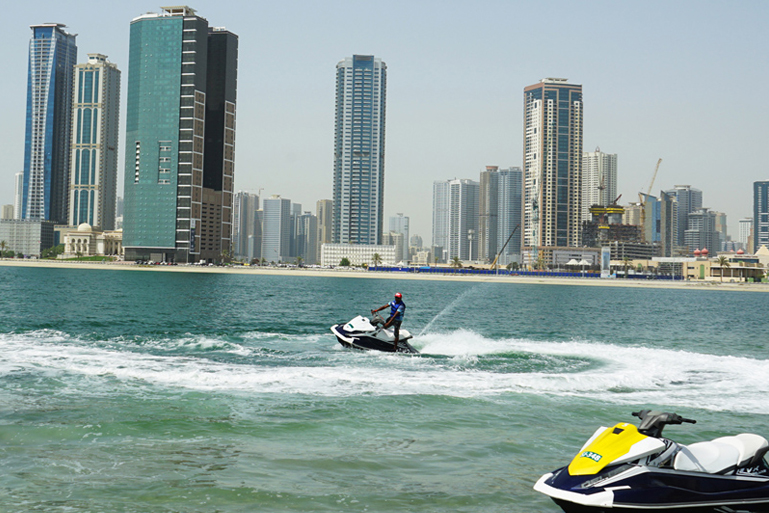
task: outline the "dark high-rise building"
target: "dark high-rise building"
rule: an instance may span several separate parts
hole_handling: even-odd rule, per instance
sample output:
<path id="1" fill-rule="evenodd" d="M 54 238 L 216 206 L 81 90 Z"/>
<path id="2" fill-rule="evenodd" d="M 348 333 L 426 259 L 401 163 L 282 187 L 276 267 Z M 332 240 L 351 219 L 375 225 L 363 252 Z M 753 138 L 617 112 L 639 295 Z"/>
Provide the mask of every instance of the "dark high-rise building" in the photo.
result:
<path id="1" fill-rule="evenodd" d="M 688 228 L 685 233 L 684 243 L 688 248 L 688 252 L 693 253 L 697 250 L 702 250 L 707 249 L 710 255 L 715 256 L 720 249 L 720 238 L 719 233 L 716 229 L 716 217 L 717 213 L 712 211 L 707 208 L 702 208 L 688 214 Z"/>
<path id="2" fill-rule="evenodd" d="M 182 262 L 219 259 L 231 249 L 238 40 L 237 35 L 220 28 L 212 28 L 188 6 L 163 8 L 163 13 L 142 15 L 131 22 L 126 135 L 124 246 L 126 259 L 150 259 Z"/>
<path id="3" fill-rule="evenodd" d="M 29 61 L 27 95 L 27 109 L 21 219 L 48 220 L 63 224 L 67 222 L 68 195 L 70 162 L 70 147 L 74 69 L 77 59 L 76 35 L 67 33 L 63 24 L 49 23 L 31 26 L 33 33 L 29 48 Z"/>

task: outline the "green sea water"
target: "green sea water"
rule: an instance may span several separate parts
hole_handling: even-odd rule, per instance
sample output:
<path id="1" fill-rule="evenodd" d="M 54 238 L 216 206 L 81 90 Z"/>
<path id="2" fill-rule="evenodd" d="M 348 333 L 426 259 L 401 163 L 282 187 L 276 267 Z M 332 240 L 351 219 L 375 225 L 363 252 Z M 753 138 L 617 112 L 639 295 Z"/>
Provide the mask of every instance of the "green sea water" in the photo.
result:
<path id="1" fill-rule="evenodd" d="M 538 285 L 404 280 L 20 268 L 0 267 L 0 512 L 250 512 L 254 511 L 373 512 L 557 512 L 556 505 L 530 488 L 539 476 L 566 463 L 598 426 L 634 420 L 629 413 L 640 408 L 659 408 L 699 420 L 696 425 L 668 427 L 666 435 L 685 443 L 746 430 L 769 436 L 769 352 L 765 319 L 769 295 L 750 292 Z M 328 327 L 386 303 L 399 290 L 408 306 L 404 327 L 413 333 L 418 356 L 350 351 L 339 346 Z"/>

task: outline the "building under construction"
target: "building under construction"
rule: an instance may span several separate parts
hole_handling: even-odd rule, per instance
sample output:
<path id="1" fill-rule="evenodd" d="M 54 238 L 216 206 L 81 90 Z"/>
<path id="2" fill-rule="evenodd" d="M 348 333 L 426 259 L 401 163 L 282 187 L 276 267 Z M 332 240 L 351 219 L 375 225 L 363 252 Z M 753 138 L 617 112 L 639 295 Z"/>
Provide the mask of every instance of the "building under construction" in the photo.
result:
<path id="1" fill-rule="evenodd" d="M 620 260 L 626 257 L 633 259 L 649 259 L 659 254 L 659 244 L 645 242 L 641 226 L 626 224 L 622 222 L 625 209 L 615 203 L 607 206 L 594 205 L 590 208 L 591 220 L 584 222 L 582 236 L 584 247 L 600 247 L 607 246 L 611 248 L 611 260 Z"/>

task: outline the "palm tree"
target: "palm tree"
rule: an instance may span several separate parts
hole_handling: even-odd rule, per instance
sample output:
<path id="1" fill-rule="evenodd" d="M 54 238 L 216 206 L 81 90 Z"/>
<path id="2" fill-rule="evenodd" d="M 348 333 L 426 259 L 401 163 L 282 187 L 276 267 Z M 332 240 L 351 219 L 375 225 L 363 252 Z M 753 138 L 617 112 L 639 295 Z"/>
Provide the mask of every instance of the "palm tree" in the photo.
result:
<path id="1" fill-rule="evenodd" d="M 303 262 L 303 258 L 301 256 L 297 256 L 296 259 L 295 264 L 296 262 L 297 267 L 302 267 Z"/>
<path id="2" fill-rule="evenodd" d="M 374 267 L 378 267 L 382 262 L 382 257 L 378 254 L 380 253 L 374 253 L 372 256 L 372 262 L 374 266 Z"/>
<path id="3" fill-rule="evenodd" d="M 629 277 L 628 272 L 629 267 L 631 260 L 629 257 L 626 256 L 622 258 L 624 265 L 625 278 L 627 279 Z"/>
<path id="4" fill-rule="evenodd" d="M 0 240 L 0 258 L 3 258 L 6 248 L 8 247 L 6 241 L 2 240 L 1 242 Z"/>
<path id="5" fill-rule="evenodd" d="M 461 259 L 457 256 L 454 256 L 451 261 L 450 266 L 453 268 L 458 269 L 463 267 Z"/>
<path id="6" fill-rule="evenodd" d="M 545 270 L 546 265 L 545 264 L 544 258 L 541 256 L 539 256 L 536 261 L 534 265 L 535 270 Z"/>
<path id="7" fill-rule="evenodd" d="M 730 267 L 730 264 L 727 257 L 722 255 L 717 258 L 717 263 L 718 265 L 721 269 L 720 275 L 720 279 L 721 283 L 723 281 L 724 267 Z"/>

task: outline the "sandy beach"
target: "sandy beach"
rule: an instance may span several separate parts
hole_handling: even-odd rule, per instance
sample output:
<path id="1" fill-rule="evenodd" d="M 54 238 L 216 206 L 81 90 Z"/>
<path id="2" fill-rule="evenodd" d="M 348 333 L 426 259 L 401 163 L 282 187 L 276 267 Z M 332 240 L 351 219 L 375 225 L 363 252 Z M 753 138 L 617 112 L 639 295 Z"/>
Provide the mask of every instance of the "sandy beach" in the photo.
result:
<path id="1" fill-rule="evenodd" d="M 344 278 L 359 278 L 444 281 L 493 282 L 516 284 L 527 284 L 620 287 L 682 289 L 769 292 L 769 283 L 753 283 L 709 281 L 683 281 L 640 280 L 519 276 L 461 275 L 391 272 L 373 272 L 357 269 L 277 268 L 273 267 L 239 266 L 233 267 L 139 265 L 123 262 L 110 262 L 106 263 L 40 260 L 0 259 L 0 266 L 15 267 L 50 268 L 92 270 L 115 270 L 145 272 L 167 272 L 297 276 L 318 276 Z"/>

